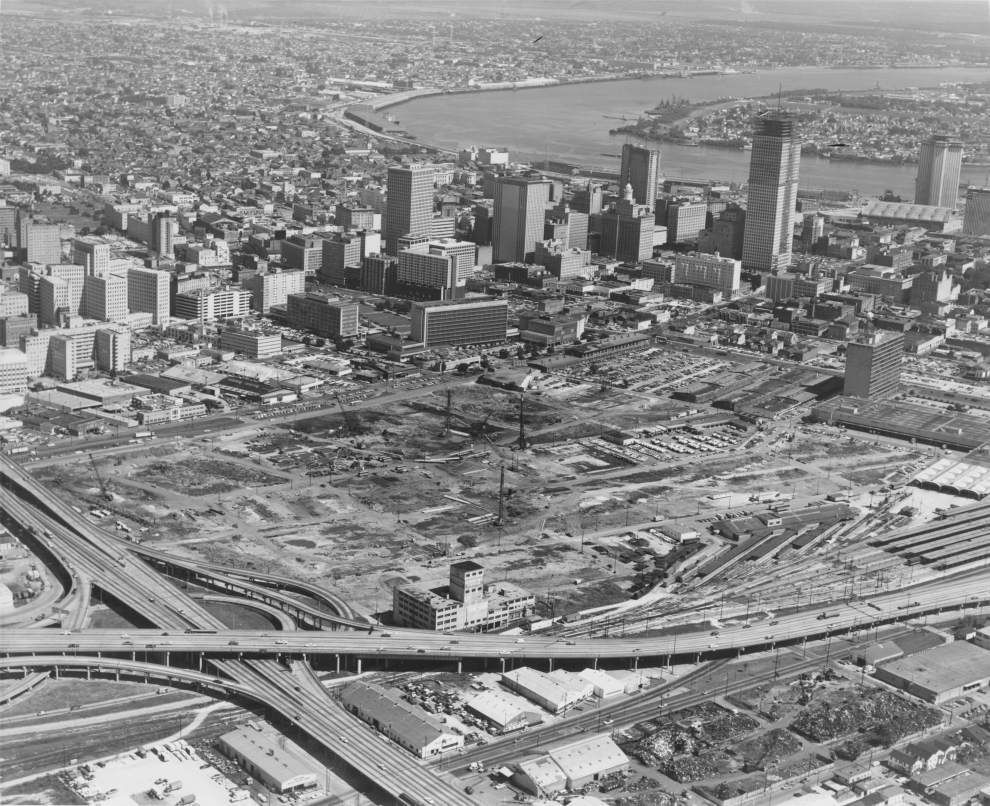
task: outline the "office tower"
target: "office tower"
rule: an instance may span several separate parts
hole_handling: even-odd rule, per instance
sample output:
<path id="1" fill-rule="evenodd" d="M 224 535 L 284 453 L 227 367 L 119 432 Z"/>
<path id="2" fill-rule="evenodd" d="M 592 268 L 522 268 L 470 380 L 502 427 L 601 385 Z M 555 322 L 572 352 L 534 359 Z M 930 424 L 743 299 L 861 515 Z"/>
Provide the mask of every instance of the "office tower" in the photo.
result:
<path id="1" fill-rule="evenodd" d="M 517 176 L 498 177 L 495 184 L 493 242 L 493 262 L 527 262 L 533 254 L 536 242 L 542 239 L 545 214 L 550 196 L 550 181 Z"/>
<path id="2" fill-rule="evenodd" d="M 323 246 L 325 239 L 317 237 L 294 235 L 282 242 L 281 252 L 286 265 L 290 268 L 300 269 L 304 271 L 306 277 L 315 277 L 323 261 Z"/>
<path id="3" fill-rule="evenodd" d="M 478 245 L 489 245 L 492 243 L 493 225 L 493 207 L 487 202 L 482 202 L 475 205 L 472 210 L 472 214 L 474 221 L 472 229 L 472 241 Z"/>
<path id="4" fill-rule="evenodd" d="M 786 113 L 774 112 L 758 119 L 755 127 L 749 172 L 748 199 L 744 231 L 742 260 L 744 268 L 761 271 L 772 271 L 789 266 L 791 258 L 801 145 L 793 120 Z"/>
<path id="5" fill-rule="evenodd" d="M 17 226 L 18 208 L 13 206 L 8 206 L 0 202 L 0 246 L 13 247 L 17 245 L 18 239 L 18 228 Z"/>
<path id="6" fill-rule="evenodd" d="M 171 277 L 168 272 L 142 267 L 128 268 L 127 277 L 127 291 L 128 307 L 131 312 L 151 312 L 153 324 L 158 325 L 165 323 L 168 319 L 171 305 Z"/>
<path id="7" fill-rule="evenodd" d="M 660 179 L 660 151 L 632 145 L 627 143 L 622 148 L 620 176 L 620 185 L 632 184 L 634 200 L 639 204 L 643 204 L 653 208 L 659 191 Z"/>
<path id="8" fill-rule="evenodd" d="M 39 283 L 39 307 L 38 320 L 41 325 L 58 326 L 63 324 L 65 317 L 78 314 L 80 300 L 78 296 L 73 300 L 73 288 L 69 281 L 55 277 L 42 276 Z"/>
<path id="9" fill-rule="evenodd" d="M 824 236 L 824 225 L 825 221 L 823 216 L 816 214 L 810 214 L 804 220 L 802 224 L 801 239 L 803 248 L 805 252 L 813 252 L 815 247 Z"/>
<path id="10" fill-rule="evenodd" d="M 600 214 L 603 209 L 603 190 L 601 186 L 590 182 L 587 188 L 577 191 L 573 196 L 570 203 L 571 208 L 587 215 Z"/>
<path id="11" fill-rule="evenodd" d="M 587 240 L 589 221 L 589 215 L 569 208 L 568 204 L 564 203 L 559 205 L 547 216 L 544 226 L 543 240 L 560 241 L 565 248 L 585 249 L 587 245 Z"/>
<path id="12" fill-rule="evenodd" d="M 60 264 L 62 260 L 62 252 L 59 226 L 54 224 L 42 224 L 31 222 L 22 224 L 22 236 L 21 247 L 25 253 L 25 260 L 32 263 L 49 264 Z"/>
<path id="13" fill-rule="evenodd" d="M 397 255 L 399 251 L 398 239 L 405 235 L 429 237 L 433 213 L 433 190 L 436 170 L 433 165 L 418 164 L 410 166 L 390 166 L 387 175 L 387 197 L 383 230 L 386 254 Z"/>
<path id="14" fill-rule="evenodd" d="M 454 238 L 456 231 L 456 219 L 452 217 L 435 216 L 430 220 L 429 234 L 430 238 L 436 240 L 447 238 Z"/>
<path id="15" fill-rule="evenodd" d="M 243 282 L 242 287 L 252 293 L 252 307 L 257 311 L 263 314 L 270 313 L 272 306 L 286 305 L 288 294 L 301 293 L 305 290 L 305 276 L 303 271 L 298 269 L 276 269 L 267 272 L 256 274 Z"/>
<path id="16" fill-rule="evenodd" d="M 85 277 L 81 308 L 82 315 L 100 321 L 118 322 L 125 320 L 128 314 L 128 279 L 126 275 L 118 274 L 109 274 L 104 277 L 90 275 Z"/>
<path id="17" fill-rule="evenodd" d="M 719 215 L 713 223 L 711 231 L 705 242 L 704 251 L 715 253 L 738 260 L 742 258 L 742 253 L 745 219 L 745 210 L 736 204 L 730 204 Z"/>
<path id="18" fill-rule="evenodd" d="M 427 346 L 500 343 L 505 342 L 508 324 L 508 302 L 502 299 L 478 298 L 477 299 L 418 302 L 414 303 L 410 312 L 412 323 L 410 338 Z"/>
<path id="19" fill-rule="evenodd" d="M 288 295 L 286 307 L 287 320 L 292 327 L 309 330 L 321 337 L 350 337 L 358 335 L 359 304 L 344 301 L 315 293 L 301 293 Z"/>
<path id="20" fill-rule="evenodd" d="M 322 249 L 322 264 L 316 275 L 321 282 L 342 287 L 348 285 L 348 269 L 356 278 L 363 256 L 363 243 L 361 237 L 355 234 L 335 234 L 331 237 L 323 240 Z"/>
<path id="21" fill-rule="evenodd" d="M 707 216 L 707 206 L 705 202 L 694 202 L 683 200 L 669 203 L 666 208 L 667 216 L 667 243 L 674 244 L 697 240 L 705 227 Z"/>
<path id="22" fill-rule="evenodd" d="M 71 263 L 83 266 L 86 274 L 94 274 L 102 277 L 109 269 L 111 257 L 109 244 L 94 236 L 85 236 L 73 239 L 71 246 Z"/>
<path id="23" fill-rule="evenodd" d="M 977 188 L 971 186 L 966 193 L 966 205 L 963 228 L 963 234 L 977 236 L 990 236 L 990 187 Z"/>
<path id="24" fill-rule="evenodd" d="M 634 203 L 632 187 L 627 184 L 624 198 L 617 201 L 613 208 L 605 212 L 589 216 L 589 232 L 599 235 L 598 251 L 601 255 L 624 261 L 637 262 L 650 258 L 653 253 L 655 225 L 655 216 L 649 206 Z"/>
<path id="25" fill-rule="evenodd" d="M 958 197 L 962 164 L 963 146 L 962 142 L 944 135 L 934 135 L 922 143 L 920 151 L 915 194 L 915 204 L 955 208 Z"/>
<path id="26" fill-rule="evenodd" d="M 383 254 L 369 254 L 363 259 L 358 282 L 359 290 L 371 293 L 384 295 L 392 293 L 396 282 L 397 259 Z"/>
<path id="27" fill-rule="evenodd" d="M 150 249 L 162 258 L 173 258 L 173 242 L 175 227 L 175 220 L 169 213 L 160 213 L 151 218 Z"/>
<path id="28" fill-rule="evenodd" d="M 859 342 L 849 342 L 847 347 L 843 394 L 849 396 L 877 399 L 889 397 L 897 391 L 899 383 L 904 343 L 904 333 L 878 331 Z"/>

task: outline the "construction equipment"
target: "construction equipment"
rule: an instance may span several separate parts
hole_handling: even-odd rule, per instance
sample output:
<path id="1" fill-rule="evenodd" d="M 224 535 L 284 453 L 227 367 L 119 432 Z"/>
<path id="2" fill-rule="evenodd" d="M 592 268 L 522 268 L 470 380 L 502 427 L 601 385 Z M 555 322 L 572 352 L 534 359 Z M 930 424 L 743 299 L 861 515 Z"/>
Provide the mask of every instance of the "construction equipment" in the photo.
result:
<path id="1" fill-rule="evenodd" d="M 333 392 L 334 396 L 337 402 L 344 420 L 344 424 L 342 432 L 344 436 L 351 436 L 360 434 L 362 430 L 358 418 L 351 412 L 346 409 L 338 392 Z"/>
<path id="2" fill-rule="evenodd" d="M 104 480 L 99 472 L 97 464 L 92 453 L 91 452 L 88 456 L 96 478 L 100 488 L 101 496 L 105 501 L 112 502 L 114 496 L 110 493 Z"/>

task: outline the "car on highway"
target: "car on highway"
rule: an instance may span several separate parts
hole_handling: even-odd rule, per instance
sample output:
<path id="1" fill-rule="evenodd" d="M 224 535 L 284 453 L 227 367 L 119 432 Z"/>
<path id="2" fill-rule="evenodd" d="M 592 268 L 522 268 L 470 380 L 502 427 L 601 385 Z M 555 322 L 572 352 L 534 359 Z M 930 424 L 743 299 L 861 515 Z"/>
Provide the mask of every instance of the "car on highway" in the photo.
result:
<path id="1" fill-rule="evenodd" d="M 286 640 L 282 639 L 277 639 L 274 643 L 277 645 L 287 645 L 288 643 Z"/>

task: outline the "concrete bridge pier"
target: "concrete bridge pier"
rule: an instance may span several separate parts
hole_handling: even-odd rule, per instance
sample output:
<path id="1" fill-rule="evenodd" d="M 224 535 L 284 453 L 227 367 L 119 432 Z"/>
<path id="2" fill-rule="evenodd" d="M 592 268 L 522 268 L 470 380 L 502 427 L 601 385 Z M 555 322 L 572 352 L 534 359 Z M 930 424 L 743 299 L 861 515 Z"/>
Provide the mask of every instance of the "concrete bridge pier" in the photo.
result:
<path id="1" fill-rule="evenodd" d="M 341 661 L 340 654 L 335 654 L 336 669 L 336 673 L 339 674 L 341 670 Z"/>
<path id="2" fill-rule="evenodd" d="M 553 658 L 551 657 L 552 658 L 548 658 L 548 672 L 553 672 Z"/>
<path id="3" fill-rule="evenodd" d="M 357 674 L 361 674 L 362 672 L 362 660 L 359 656 L 357 659 L 356 657 L 356 670 Z"/>
<path id="4" fill-rule="evenodd" d="M 59 667 L 56 665 L 54 668 L 54 676 L 55 680 L 60 678 L 60 674 Z"/>
<path id="5" fill-rule="evenodd" d="M 462 675 L 463 671 L 463 660 L 458 658 L 457 663 L 457 673 Z"/>
<path id="6" fill-rule="evenodd" d="M 593 664 L 593 668 L 597 670 L 599 661 L 599 657 L 595 657 L 594 660 Z"/>
<path id="7" fill-rule="evenodd" d="M 506 661 L 505 657 L 500 657 L 501 673 L 504 674 L 506 670 Z"/>

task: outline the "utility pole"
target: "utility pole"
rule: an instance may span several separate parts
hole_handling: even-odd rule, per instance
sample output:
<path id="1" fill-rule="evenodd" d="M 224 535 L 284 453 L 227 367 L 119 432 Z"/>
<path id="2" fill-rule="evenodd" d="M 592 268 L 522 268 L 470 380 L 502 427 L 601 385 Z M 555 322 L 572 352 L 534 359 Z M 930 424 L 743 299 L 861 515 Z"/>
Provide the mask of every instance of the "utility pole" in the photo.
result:
<path id="1" fill-rule="evenodd" d="M 496 525 L 500 527 L 504 524 L 504 491 L 505 471 L 505 467 L 503 463 L 500 470 L 499 502 L 499 506 L 498 517 Z"/>
<path id="2" fill-rule="evenodd" d="M 449 434 L 451 425 L 452 399 L 452 393 L 450 389 L 446 389 L 446 404 L 444 425 L 443 429 L 442 436 L 446 436 Z"/>
<path id="3" fill-rule="evenodd" d="M 527 440 L 525 435 L 524 416 L 524 393 L 520 394 L 519 405 L 519 429 L 518 446 L 520 450 L 525 450 L 527 447 Z"/>

